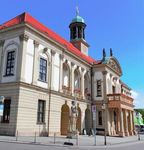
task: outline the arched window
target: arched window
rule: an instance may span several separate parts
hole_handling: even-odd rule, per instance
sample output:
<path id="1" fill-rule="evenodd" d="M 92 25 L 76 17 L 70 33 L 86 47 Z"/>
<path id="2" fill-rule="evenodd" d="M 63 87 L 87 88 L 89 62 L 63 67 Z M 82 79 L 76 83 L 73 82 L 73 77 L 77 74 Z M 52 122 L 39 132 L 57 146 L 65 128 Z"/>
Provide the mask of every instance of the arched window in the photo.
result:
<path id="1" fill-rule="evenodd" d="M 86 73 L 84 77 L 84 92 L 85 96 L 90 96 L 90 86 L 88 74 Z"/>
<path id="2" fill-rule="evenodd" d="M 80 92 L 80 87 L 81 89 L 80 82 L 81 84 L 80 79 L 80 73 L 78 69 L 77 68 L 74 72 L 74 88 L 75 92 L 78 91 L 76 92 Z"/>
<path id="3" fill-rule="evenodd" d="M 63 66 L 63 86 L 68 87 L 69 87 L 70 83 L 70 71 L 69 67 L 67 63 L 64 63 Z"/>

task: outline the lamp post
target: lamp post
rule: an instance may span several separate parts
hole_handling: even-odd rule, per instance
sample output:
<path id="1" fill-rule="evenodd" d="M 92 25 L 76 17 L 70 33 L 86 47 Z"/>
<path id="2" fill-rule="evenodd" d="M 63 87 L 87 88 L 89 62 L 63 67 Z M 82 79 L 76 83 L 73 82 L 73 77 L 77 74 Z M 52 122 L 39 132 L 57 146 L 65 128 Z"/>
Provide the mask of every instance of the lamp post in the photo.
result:
<path id="1" fill-rule="evenodd" d="M 105 101 L 103 101 L 102 106 L 102 110 L 104 110 L 104 145 L 107 145 L 106 134 L 106 121 L 107 117 L 106 112 L 106 105 Z"/>

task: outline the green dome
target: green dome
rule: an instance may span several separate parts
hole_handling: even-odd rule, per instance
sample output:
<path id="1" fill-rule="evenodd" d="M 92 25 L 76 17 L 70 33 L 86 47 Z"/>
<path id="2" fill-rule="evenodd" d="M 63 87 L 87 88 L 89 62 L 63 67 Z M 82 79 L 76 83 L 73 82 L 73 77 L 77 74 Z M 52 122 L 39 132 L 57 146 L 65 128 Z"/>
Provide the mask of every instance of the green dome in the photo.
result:
<path id="1" fill-rule="evenodd" d="M 78 22 L 82 23 L 85 23 L 83 18 L 77 15 L 72 21 L 72 23 Z"/>

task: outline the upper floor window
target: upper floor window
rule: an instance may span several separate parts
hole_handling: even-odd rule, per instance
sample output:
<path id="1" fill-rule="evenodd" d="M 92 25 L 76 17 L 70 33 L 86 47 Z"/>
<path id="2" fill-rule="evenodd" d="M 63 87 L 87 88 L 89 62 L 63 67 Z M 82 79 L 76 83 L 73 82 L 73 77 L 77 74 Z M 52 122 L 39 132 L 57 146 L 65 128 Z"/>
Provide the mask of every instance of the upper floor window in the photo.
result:
<path id="1" fill-rule="evenodd" d="M 15 51 L 10 51 L 9 53 L 8 51 L 7 57 L 6 70 L 6 76 L 10 76 L 14 75 L 14 71 L 15 59 Z"/>
<path id="2" fill-rule="evenodd" d="M 114 95 L 116 92 L 116 87 L 114 86 L 112 86 L 112 91 Z"/>
<path id="3" fill-rule="evenodd" d="M 38 100 L 38 106 L 37 119 L 37 123 L 44 123 L 45 121 L 45 101 L 43 100 Z"/>
<path id="4" fill-rule="evenodd" d="M 47 76 L 47 60 L 46 60 L 42 58 L 40 58 L 40 63 L 39 76 L 39 80 L 46 82 Z"/>
<path id="5" fill-rule="evenodd" d="M 102 95 L 102 89 L 101 84 L 101 80 L 97 80 L 97 97 L 101 97 Z"/>

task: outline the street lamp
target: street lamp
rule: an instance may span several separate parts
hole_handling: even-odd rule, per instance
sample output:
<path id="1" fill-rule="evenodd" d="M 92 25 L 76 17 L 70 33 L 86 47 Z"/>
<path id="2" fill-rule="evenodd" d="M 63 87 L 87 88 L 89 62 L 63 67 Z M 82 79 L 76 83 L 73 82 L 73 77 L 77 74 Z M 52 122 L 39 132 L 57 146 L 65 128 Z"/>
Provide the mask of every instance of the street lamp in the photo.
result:
<path id="1" fill-rule="evenodd" d="M 106 104 L 104 100 L 102 103 L 102 110 L 104 110 L 104 145 L 107 145 L 106 136 L 106 117 L 107 119 L 106 110 Z"/>

